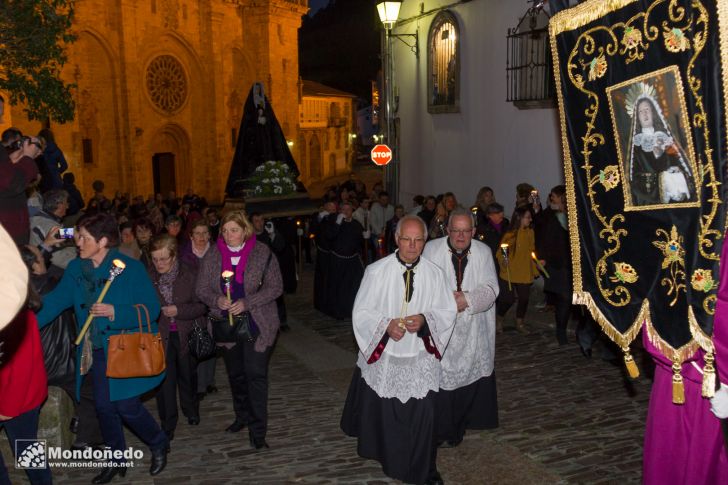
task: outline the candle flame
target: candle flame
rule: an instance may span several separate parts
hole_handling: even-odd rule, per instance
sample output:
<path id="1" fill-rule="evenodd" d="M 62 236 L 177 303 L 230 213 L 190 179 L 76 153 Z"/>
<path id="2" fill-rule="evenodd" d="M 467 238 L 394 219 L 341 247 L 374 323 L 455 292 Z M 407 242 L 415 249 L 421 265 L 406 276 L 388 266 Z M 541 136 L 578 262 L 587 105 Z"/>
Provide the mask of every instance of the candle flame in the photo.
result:
<path id="1" fill-rule="evenodd" d="M 234 274 L 232 271 L 228 270 L 222 272 L 222 278 L 227 279 L 228 279 L 232 278 Z"/>
<path id="2" fill-rule="evenodd" d="M 114 259 L 112 262 L 112 264 L 116 267 L 120 269 L 124 269 L 126 265 L 125 264 L 122 260 L 118 259 Z"/>
<path id="3" fill-rule="evenodd" d="M 502 244 L 500 245 L 501 249 L 506 249 L 508 248 L 508 244 Z"/>
<path id="4" fill-rule="evenodd" d="M 537 258 L 534 252 L 531 252 L 531 255 L 532 259 L 536 260 Z"/>

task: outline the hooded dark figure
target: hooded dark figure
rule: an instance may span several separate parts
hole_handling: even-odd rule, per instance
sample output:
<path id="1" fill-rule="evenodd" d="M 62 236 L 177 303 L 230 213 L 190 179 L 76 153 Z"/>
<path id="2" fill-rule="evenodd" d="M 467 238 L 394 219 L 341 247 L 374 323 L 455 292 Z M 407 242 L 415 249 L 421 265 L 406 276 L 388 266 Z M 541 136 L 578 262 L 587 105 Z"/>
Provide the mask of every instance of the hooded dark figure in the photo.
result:
<path id="1" fill-rule="evenodd" d="M 226 195 L 234 197 L 240 196 L 245 188 L 245 180 L 251 176 L 257 167 L 268 161 L 278 161 L 286 164 L 294 178 L 298 177 L 299 173 L 281 127 L 276 118 L 271 105 L 264 94 L 263 84 L 258 82 L 252 87 L 244 105 L 244 111 L 240 126 L 234 157 L 226 187 Z"/>

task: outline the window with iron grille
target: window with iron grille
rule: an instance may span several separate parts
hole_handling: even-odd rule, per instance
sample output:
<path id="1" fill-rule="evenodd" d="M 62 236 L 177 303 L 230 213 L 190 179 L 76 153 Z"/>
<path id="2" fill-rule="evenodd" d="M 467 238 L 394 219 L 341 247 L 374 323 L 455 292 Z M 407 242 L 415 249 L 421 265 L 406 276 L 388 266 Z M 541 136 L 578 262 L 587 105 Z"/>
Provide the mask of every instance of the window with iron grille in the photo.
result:
<path id="1" fill-rule="evenodd" d="M 460 73 L 459 50 L 460 46 L 459 37 L 459 24 L 454 15 L 448 11 L 443 11 L 436 16 L 430 28 L 428 39 L 428 113 L 448 113 L 459 112 Z"/>
<path id="2" fill-rule="evenodd" d="M 555 89 L 552 72 L 552 62 L 548 30 L 548 15 L 541 6 L 529 8 L 516 27 L 508 30 L 507 41 L 507 101 L 512 102 L 518 109 L 527 109 L 550 108 L 555 107 L 554 96 Z"/>

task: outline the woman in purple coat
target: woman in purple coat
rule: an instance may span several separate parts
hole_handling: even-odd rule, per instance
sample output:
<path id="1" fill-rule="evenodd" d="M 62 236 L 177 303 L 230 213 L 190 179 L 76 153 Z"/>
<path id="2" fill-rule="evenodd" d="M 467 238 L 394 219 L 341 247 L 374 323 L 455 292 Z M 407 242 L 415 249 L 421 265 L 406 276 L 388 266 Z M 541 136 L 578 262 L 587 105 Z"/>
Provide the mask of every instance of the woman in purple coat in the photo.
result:
<path id="1" fill-rule="evenodd" d="M 223 343 L 217 338 L 218 344 L 226 348 L 223 354 L 230 382 L 236 419 L 225 431 L 234 433 L 248 426 L 251 446 L 257 449 L 268 447 L 265 438 L 267 429 L 268 371 L 269 358 L 280 324 L 275 300 L 283 293 L 282 279 L 277 261 L 265 244 L 257 244 L 252 224 L 242 212 L 230 212 L 224 216 L 221 222 L 221 236 L 215 245 L 210 248 L 201 263 L 196 290 L 198 296 L 210 309 L 210 325 L 214 334 L 216 324 L 228 325 L 228 314 L 232 315 L 234 320 L 241 323 L 246 315 L 249 326 L 249 335 L 236 341 Z M 233 273 L 230 283 L 230 299 L 227 295 L 225 281 L 221 276 L 226 270 Z"/>

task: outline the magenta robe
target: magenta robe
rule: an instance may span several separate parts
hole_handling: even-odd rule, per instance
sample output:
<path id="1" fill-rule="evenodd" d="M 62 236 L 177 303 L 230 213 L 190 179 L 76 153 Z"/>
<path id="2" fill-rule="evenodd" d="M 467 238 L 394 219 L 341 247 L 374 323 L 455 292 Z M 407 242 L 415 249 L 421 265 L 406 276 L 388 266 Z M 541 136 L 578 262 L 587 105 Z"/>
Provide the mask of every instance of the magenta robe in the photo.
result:
<path id="1" fill-rule="evenodd" d="M 689 361 L 682 365 L 682 373 L 685 389 L 685 405 L 672 405 L 672 364 L 650 342 L 643 329 L 643 342 L 656 364 L 654 381 L 650 398 L 644 442 L 643 483 L 647 485 L 678 485 L 687 484 L 696 485 L 728 484 L 728 459 L 719 420 L 710 410 L 710 400 L 701 397 L 702 375 Z M 715 318 L 713 339 L 716 349 L 716 364 L 720 381 L 728 385 L 728 244 L 724 244 L 721 258 L 720 284 Z M 704 352 L 700 349 L 691 359 L 702 369 Z"/>

